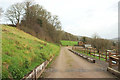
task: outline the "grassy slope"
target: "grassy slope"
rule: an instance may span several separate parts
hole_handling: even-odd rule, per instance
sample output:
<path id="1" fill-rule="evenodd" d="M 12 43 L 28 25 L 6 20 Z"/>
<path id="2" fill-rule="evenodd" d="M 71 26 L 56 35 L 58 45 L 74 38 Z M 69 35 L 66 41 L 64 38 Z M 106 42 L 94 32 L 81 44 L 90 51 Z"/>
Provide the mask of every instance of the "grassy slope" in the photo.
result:
<path id="1" fill-rule="evenodd" d="M 61 44 L 64 46 L 68 45 L 69 46 L 73 46 L 78 44 L 78 42 L 76 41 L 71 41 L 61 40 Z"/>
<path id="2" fill-rule="evenodd" d="M 19 80 L 20 79 L 26 74 L 28 73 L 38 65 L 42 63 L 44 61 L 48 59 L 53 55 L 59 53 L 59 46 L 56 45 L 51 43 L 48 43 L 39 39 L 28 34 L 18 29 L 11 27 L 7 26 L 3 26 L 2 24 L 2 77 L 5 78 L 14 78 Z M 45 45 L 46 44 L 48 45 Z"/>

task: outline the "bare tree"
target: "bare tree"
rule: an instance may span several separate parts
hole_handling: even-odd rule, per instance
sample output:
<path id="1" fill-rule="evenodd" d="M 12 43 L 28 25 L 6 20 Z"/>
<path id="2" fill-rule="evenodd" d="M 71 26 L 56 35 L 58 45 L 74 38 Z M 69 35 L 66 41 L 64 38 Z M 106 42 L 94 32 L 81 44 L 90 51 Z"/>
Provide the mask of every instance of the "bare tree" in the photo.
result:
<path id="1" fill-rule="evenodd" d="M 61 23 L 58 18 L 58 16 L 54 16 L 50 14 L 52 13 L 49 12 L 41 6 L 38 4 L 36 4 L 32 1 L 25 1 L 23 5 L 24 5 L 24 15 L 23 15 L 20 25 L 22 26 L 18 27 L 18 28 L 22 29 L 27 32 L 31 33 L 33 35 L 38 37 L 39 36 L 45 36 L 43 37 L 45 40 L 52 41 L 58 43 L 60 41 L 61 37 Z M 17 19 L 13 18 L 14 17 L 10 15 L 9 20 L 11 20 L 12 23 L 16 23 L 14 21 Z M 15 12 L 11 12 L 12 15 Z M 9 12 L 12 10 L 8 11 Z"/>
<path id="2" fill-rule="evenodd" d="M 12 24 L 18 26 L 19 25 L 23 15 L 24 14 L 23 3 L 18 3 L 11 5 L 7 10 L 5 14 L 8 20 L 10 20 Z"/>
<path id="3" fill-rule="evenodd" d="M 104 50 L 105 49 L 110 49 L 112 45 L 112 42 L 109 40 L 100 38 L 98 35 L 99 34 L 95 34 L 94 33 L 93 38 L 91 41 L 92 46 L 95 47 L 99 52 L 100 49 Z"/>

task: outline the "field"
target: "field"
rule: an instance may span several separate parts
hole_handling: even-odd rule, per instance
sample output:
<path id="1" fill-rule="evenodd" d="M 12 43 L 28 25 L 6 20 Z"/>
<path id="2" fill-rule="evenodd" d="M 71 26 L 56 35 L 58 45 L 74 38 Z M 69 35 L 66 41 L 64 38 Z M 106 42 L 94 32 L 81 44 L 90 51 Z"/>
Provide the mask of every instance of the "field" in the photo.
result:
<path id="1" fill-rule="evenodd" d="M 13 78 L 17 80 L 19 80 L 25 75 L 28 73 L 38 65 L 39 65 L 46 60 L 49 60 L 50 57 L 54 55 L 57 55 L 59 53 L 60 47 L 57 45 L 50 43 L 48 43 L 35 37 L 30 35 L 26 33 L 21 30 L 17 29 L 13 27 L 7 26 L 2 25 L 2 78 Z"/>
<path id="2" fill-rule="evenodd" d="M 66 45 L 70 46 L 73 46 L 78 44 L 78 41 L 71 41 L 61 40 L 61 45 L 64 46 L 68 46 Z"/>

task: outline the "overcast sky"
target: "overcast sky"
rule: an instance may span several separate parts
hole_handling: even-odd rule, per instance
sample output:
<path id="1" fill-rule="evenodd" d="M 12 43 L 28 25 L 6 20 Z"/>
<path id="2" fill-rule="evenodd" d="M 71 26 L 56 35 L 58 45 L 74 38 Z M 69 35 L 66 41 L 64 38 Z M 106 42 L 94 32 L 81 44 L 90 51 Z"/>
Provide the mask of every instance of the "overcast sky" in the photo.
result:
<path id="1" fill-rule="evenodd" d="M 52 13 L 52 15 L 58 15 L 60 20 L 62 24 L 62 28 L 63 30 L 73 34 L 75 35 L 86 36 L 90 37 L 95 33 L 97 33 L 100 37 L 109 39 L 118 37 L 118 1 L 120 1 L 120 0 L 33 0 L 37 3 L 38 3 L 44 7 L 48 11 Z M 5 10 L 12 4 L 17 2 L 21 2 L 25 0 L 0 0 L 0 7 L 1 7 Z M 0 23 L 9 23 L 3 18 L 2 18 Z"/>

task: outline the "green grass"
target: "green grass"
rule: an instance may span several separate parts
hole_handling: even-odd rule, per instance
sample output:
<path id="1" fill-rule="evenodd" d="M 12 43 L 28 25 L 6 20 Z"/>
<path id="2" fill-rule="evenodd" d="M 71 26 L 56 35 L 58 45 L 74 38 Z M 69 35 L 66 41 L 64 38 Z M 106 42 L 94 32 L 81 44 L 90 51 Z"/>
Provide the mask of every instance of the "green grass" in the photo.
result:
<path id="1" fill-rule="evenodd" d="M 73 46 L 78 44 L 78 41 L 71 41 L 61 40 L 62 47 L 63 46 L 68 46 L 66 45 L 70 46 Z"/>
<path id="2" fill-rule="evenodd" d="M 59 46 L 51 43 L 48 43 L 37 38 L 26 33 L 21 30 L 17 29 L 13 27 L 7 26 L 2 25 L 2 26 L 0 26 L 1 27 L 2 27 L 2 78 L 13 78 L 17 80 L 19 80 L 25 76 L 23 75 L 25 75 L 35 68 L 38 64 L 39 65 L 46 60 L 49 60 L 51 56 L 56 55 L 58 55 L 60 48 Z"/>
<path id="3" fill-rule="evenodd" d="M 91 55 L 79 50 L 74 50 L 79 53 L 80 53 L 93 57 L 97 59 L 99 59 L 99 57 Z M 105 61 L 105 59 L 104 58 L 100 58 L 100 60 Z M 95 53 L 90 53 L 93 54 Z M 98 54 L 97 52 L 96 54 Z M 104 57 L 105 57 L 105 56 L 104 55 Z"/>

